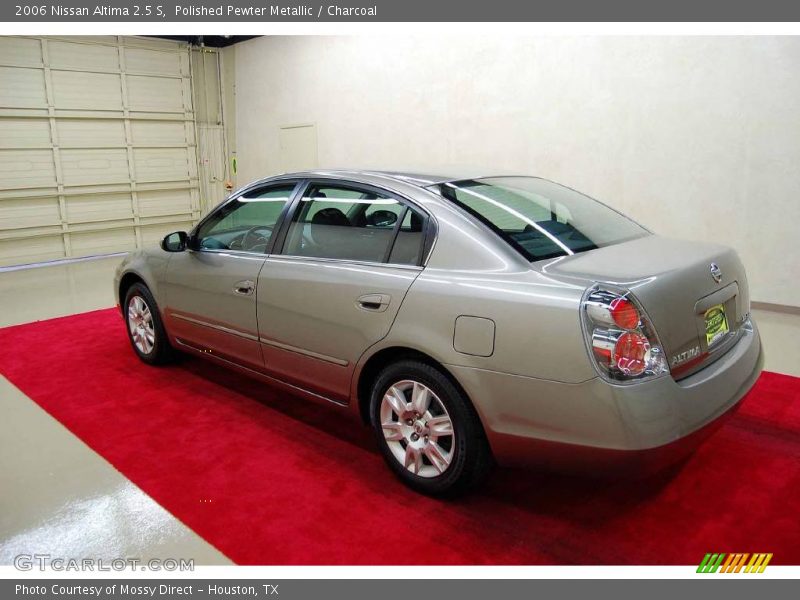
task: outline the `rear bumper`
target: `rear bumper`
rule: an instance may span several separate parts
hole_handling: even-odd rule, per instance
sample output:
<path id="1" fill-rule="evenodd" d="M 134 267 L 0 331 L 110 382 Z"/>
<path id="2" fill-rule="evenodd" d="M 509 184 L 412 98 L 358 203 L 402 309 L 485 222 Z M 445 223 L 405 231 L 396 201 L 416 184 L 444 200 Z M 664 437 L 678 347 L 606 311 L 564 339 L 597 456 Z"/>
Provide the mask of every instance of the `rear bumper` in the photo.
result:
<path id="1" fill-rule="evenodd" d="M 673 462 L 686 455 L 719 426 L 724 415 L 730 414 L 752 388 L 763 367 L 763 352 L 757 328 L 753 325 L 752 331 L 746 331 L 737 344 L 715 362 L 697 373 L 678 382 L 667 376 L 639 384 L 623 386 L 610 384 L 598 378 L 577 384 L 568 384 L 460 367 L 450 367 L 475 403 L 480 414 L 496 459 L 502 465 L 545 465 L 561 469 L 574 467 L 607 468 L 617 465 L 659 466 Z"/>

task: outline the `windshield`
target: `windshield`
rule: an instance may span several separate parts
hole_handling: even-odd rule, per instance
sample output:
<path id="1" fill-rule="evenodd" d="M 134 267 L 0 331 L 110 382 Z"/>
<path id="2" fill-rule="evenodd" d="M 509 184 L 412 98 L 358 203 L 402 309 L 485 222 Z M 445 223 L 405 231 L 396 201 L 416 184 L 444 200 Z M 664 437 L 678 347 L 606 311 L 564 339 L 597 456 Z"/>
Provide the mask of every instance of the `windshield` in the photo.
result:
<path id="1" fill-rule="evenodd" d="M 495 177 L 444 183 L 436 186 L 442 195 L 460 206 L 485 223 L 531 261 L 573 254 L 619 243 L 648 235 L 648 231 L 633 221 L 601 203 L 575 191 L 550 181 L 529 177 Z"/>

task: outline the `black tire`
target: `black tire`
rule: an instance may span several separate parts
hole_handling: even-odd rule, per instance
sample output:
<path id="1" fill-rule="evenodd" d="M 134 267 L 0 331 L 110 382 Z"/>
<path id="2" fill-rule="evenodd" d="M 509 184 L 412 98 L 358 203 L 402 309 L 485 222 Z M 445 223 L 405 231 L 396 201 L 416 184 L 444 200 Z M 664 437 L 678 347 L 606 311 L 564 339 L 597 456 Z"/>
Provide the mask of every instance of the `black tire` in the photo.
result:
<path id="1" fill-rule="evenodd" d="M 133 350 L 142 361 L 150 365 L 162 365 L 171 362 L 175 357 L 175 352 L 170 344 L 155 300 L 146 285 L 136 282 L 128 289 L 125 295 L 123 310 L 126 331 Z M 149 310 L 152 318 L 154 337 L 152 348 L 148 353 L 138 347 L 131 332 L 129 310 L 131 304 L 137 297 L 141 299 Z"/>
<path id="2" fill-rule="evenodd" d="M 416 360 L 408 359 L 387 366 L 377 376 L 372 386 L 370 401 L 370 421 L 383 456 L 391 470 L 409 487 L 425 495 L 454 497 L 474 488 L 486 478 L 493 464 L 491 453 L 481 422 L 473 406 L 460 388 L 443 373 L 430 365 Z M 450 464 L 438 475 L 423 477 L 406 468 L 394 454 L 385 437 L 381 420 L 381 406 L 384 396 L 392 386 L 404 381 L 420 382 L 436 395 L 450 417 L 454 434 L 448 450 L 451 454 Z M 408 440 L 396 441 L 395 449 L 408 448 Z M 423 466 L 430 472 L 434 464 L 425 456 Z"/>

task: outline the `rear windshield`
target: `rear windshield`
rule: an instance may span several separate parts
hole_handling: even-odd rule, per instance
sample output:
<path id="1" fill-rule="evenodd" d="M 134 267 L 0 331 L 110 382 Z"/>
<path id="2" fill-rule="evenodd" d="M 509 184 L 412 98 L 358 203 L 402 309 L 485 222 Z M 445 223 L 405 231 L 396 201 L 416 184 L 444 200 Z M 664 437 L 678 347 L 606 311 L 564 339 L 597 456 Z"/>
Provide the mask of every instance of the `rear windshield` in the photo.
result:
<path id="1" fill-rule="evenodd" d="M 633 221 L 601 203 L 573 190 L 547 180 L 528 177 L 495 177 L 444 183 L 436 186 L 441 194 L 481 220 L 531 261 L 573 254 L 619 243 L 648 235 L 648 231 Z"/>

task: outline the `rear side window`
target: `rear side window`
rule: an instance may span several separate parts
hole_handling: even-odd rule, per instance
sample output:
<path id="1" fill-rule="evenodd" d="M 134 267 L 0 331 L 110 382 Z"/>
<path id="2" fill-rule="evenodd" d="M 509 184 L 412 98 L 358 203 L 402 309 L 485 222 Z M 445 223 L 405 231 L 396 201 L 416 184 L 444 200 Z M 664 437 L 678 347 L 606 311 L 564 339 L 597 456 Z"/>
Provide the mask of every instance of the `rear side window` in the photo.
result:
<path id="1" fill-rule="evenodd" d="M 376 262 L 389 262 L 399 264 L 417 264 L 421 253 L 424 220 L 421 215 L 395 198 L 375 192 L 341 186 L 316 185 L 309 188 L 300 201 L 300 205 L 294 215 L 288 233 L 284 253 L 288 255 Z"/>
<path id="2" fill-rule="evenodd" d="M 647 231 L 638 224 L 601 203 L 573 190 L 546 180 L 527 177 L 500 177 L 444 183 L 439 186 L 440 193 L 484 222 L 530 261 L 573 254 L 619 243 L 648 235 Z"/>

